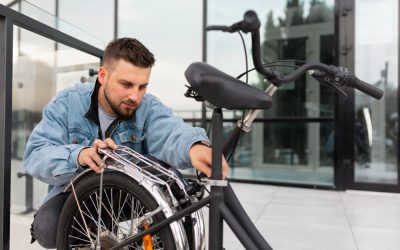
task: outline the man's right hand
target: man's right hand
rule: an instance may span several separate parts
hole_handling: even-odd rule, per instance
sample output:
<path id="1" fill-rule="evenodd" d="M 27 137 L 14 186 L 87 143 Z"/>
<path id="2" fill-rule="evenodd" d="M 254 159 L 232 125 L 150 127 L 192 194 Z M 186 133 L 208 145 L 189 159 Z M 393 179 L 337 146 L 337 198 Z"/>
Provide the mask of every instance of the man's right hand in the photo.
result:
<path id="1" fill-rule="evenodd" d="M 95 172 L 100 173 L 100 169 L 104 167 L 104 163 L 98 153 L 98 149 L 101 148 L 110 148 L 114 150 L 118 148 L 117 144 L 112 140 L 112 139 L 108 138 L 103 141 L 98 139 L 95 140 L 91 148 L 85 148 L 81 150 L 78 156 L 78 163 L 83 167 L 88 167 L 95 171 Z"/>

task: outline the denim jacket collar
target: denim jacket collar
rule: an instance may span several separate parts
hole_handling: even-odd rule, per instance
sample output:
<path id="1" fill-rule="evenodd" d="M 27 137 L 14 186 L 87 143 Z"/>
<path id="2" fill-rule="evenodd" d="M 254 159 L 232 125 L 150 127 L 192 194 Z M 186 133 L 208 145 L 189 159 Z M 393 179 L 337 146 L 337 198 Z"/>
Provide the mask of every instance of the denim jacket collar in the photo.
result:
<path id="1" fill-rule="evenodd" d="M 91 96 L 91 102 L 88 110 L 84 116 L 86 118 L 90 120 L 99 126 L 100 126 L 100 124 L 98 114 L 98 94 L 100 85 L 97 77 L 93 92 Z"/>
<path id="2" fill-rule="evenodd" d="M 90 120 L 96 124 L 99 128 L 98 134 L 100 139 L 101 137 L 102 139 L 102 134 L 101 130 L 100 125 L 98 110 L 98 96 L 100 85 L 100 84 L 97 77 L 96 82 L 93 91 L 91 95 L 90 103 L 88 111 L 85 113 L 84 117 Z M 105 132 L 106 137 L 110 136 L 113 129 L 119 124 L 122 119 L 118 118 L 113 121 L 113 122 Z"/>

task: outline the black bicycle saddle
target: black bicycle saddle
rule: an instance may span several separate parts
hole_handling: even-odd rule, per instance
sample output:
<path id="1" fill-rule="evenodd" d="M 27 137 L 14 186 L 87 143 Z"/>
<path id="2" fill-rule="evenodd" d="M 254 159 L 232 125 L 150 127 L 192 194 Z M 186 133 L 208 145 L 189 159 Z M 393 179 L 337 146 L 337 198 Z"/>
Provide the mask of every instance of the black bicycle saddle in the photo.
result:
<path id="1" fill-rule="evenodd" d="M 220 108 L 233 109 L 269 109 L 272 105 L 271 97 L 264 92 L 241 81 L 207 64 L 200 62 L 194 62 L 185 70 L 185 76 L 191 87 L 197 93 L 206 100 L 215 106 Z"/>

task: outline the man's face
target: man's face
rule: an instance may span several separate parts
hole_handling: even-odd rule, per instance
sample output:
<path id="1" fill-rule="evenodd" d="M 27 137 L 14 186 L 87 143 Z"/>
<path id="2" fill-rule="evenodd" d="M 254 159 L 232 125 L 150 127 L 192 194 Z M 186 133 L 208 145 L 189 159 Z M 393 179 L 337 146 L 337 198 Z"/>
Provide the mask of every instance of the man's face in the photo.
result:
<path id="1" fill-rule="evenodd" d="M 133 117 L 135 111 L 140 104 L 146 91 L 150 75 L 151 68 L 144 68 L 138 67 L 124 60 L 119 60 L 106 64 L 99 68 L 99 73 L 98 78 L 101 85 L 99 91 L 98 101 L 104 111 L 110 114 L 116 115 L 120 118 L 125 119 Z"/>

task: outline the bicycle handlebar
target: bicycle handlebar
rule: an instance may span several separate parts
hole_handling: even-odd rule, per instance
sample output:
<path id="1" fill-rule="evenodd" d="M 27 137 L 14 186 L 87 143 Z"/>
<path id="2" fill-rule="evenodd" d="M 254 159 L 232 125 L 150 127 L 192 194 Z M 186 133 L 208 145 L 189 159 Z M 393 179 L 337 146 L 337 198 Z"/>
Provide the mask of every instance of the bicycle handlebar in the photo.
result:
<path id="1" fill-rule="evenodd" d="M 206 27 L 206 31 L 217 30 L 233 33 L 234 32 L 241 31 L 245 33 L 251 32 L 252 44 L 252 56 L 255 69 L 269 81 L 276 86 L 296 80 L 310 70 L 317 70 L 322 71 L 311 74 L 313 77 L 321 83 L 327 85 L 343 95 L 347 95 L 339 88 L 342 86 L 348 86 L 359 90 L 379 100 L 383 95 L 383 91 L 358 79 L 350 70 L 344 67 L 337 67 L 333 65 L 328 65 L 321 63 L 307 63 L 303 65 L 290 74 L 286 75 L 283 75 L 277 71 L 269 69 L 264 67 L 261 59 L 260 38 L 259 29 L 261 25 L 256 13 L 250 10 L 244 14 L 243 20 L 230 26 L 210 26 Z"/>
<path id="2" fill-rule="evenodd" d="M 260 50 L 260 42 L 259 29 L 261 25 L 257 15 L 254 11 L 250 10 L 244 14 L 243 20 L 234 24 L 230 26 L 207 26 L 206 29 L 208 31 L 217 30 L 225 32 L 233 33 L 234 32 L 241 31 L 245 33 L 251 32 L 252 38 L 252 53 L 253 63 L 257 71 L 269 79 L 269 78 L 273 79 L 275 75 L 274 71 L 265 68 L 262 63 L 260 55 L 261 55 Z"/>
<path id="3" fill-rule="evenodd" d="M 218 30 L 231 33 L 239 31 L 242 31 L 246 33 L 249 32 L 254 32 L 258 31 L 261 26 L 261 24 L 256 13 L 254 11 L 248 10 L 244 15 L 244 16 L 243 20 L 233 24 L 230 26 L 207 26 L 206 29 L 207 31 L 214 30 Z"/>
<path id="4" fill-rule="evenodd" d="M 328 84 L 328 86 L 332 87 L 340 93 L 342 90 L 338 87 L 345 86 L 354 88 L 376 99 L 380 99 L 383 95 L 383 91 L 359 79 L 348 69 L 340 66 L 338 67 L 331 65 L 329 67 L 329 71 L 314 72 L 310 75 L 323 84 Z"/>

